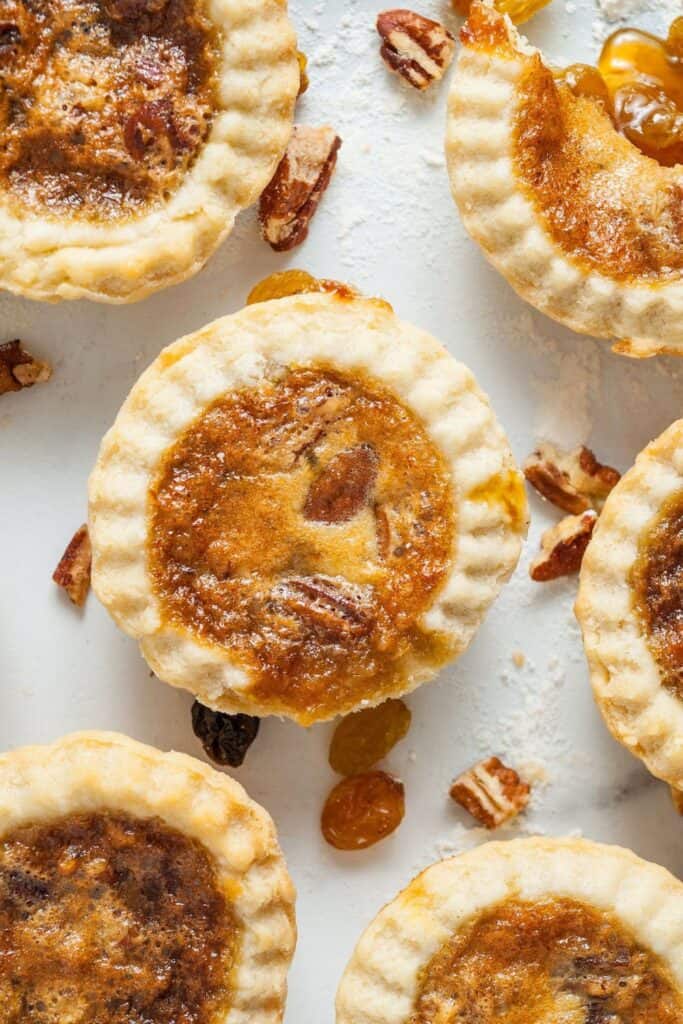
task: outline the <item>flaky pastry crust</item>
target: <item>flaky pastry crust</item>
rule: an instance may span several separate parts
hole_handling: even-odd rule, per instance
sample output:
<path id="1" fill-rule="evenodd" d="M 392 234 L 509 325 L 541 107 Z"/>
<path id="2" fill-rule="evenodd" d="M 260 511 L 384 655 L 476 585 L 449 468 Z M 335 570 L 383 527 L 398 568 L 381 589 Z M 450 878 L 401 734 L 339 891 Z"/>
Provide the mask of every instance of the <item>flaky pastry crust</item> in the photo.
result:
<path id="1" fill-rule="evenodd" d="M 549 64 L 517 31 L 508 17 L 496 13 L 490 0 L 475 0 L 466 26 L 448 101 L 446 152 L 452 192 L 467 231 L 519 295 L 541 311 L 577 331 L 615 341 L 615 352 L 638 357 L 683 351 L 683 281 L 680 265 L 668 266 L 665 254 L 680 252 L 678 211 L 683 180 L 683 169 L 662 167 L 616 132 L 607 114 L 591 99 L 574 97 L 564 86 L 560 103 Z M 546 161 L 550 152 L 562 167 L 564 185 L 552 215 L 542 188 L 549 187 Z M 618 272 L 619 255 L 640 251 L 647 266 Z M 527 179 L 520 173 L 522 141 L 538 162 Z M 526 112 L 521 129 L 518 117 L 523 107 Z M 576 245 L 566 242 L 574 230 Z"/>
<path id="2" fill-rule="evenodd" d="M 120 734 L 92 731 L 71 734 L 47 746 L 27 746 L 0 756 L 0 792 L 1 836 L 27 824 L 42 825 L 70 814 L 117 811 L 139 818 L 159 818 L 176 831 L 201 843 L 213 859 L 218 884 L 227 896 L 240 928 L 239 954 L 230 978 L 231 1009 L 215 1020 L 215 1024 L 275 1024 L 282 1020 L 286 995 L 286 976 L 295 946 L 294 892 L 270 817 L 234 780 L 191 757 L 177 752 L 165 753 Z"/>
<path id="3" fill-rule="evenodd" d="M 449 355 L 431 336 L 398 319 L 387 304 L 343 293 L 305 294 L 259 303 L 213 323 L 167 348 L 140 378 L 104 440 L 90 482 L 90 528 L 94 554 L 93 587 L 121 629 L 139 640 L 144 657 L 159 677 L 170 684 L 191 690 L 202 703 L 227 712 L 282 713 L 306 723 L 318 716 L 296 708 L 255 701 L 249 690 L 253 683 L 227 647 L 205 641 L 165 621 L 150 581 L 147 550 L 148 492 L 163 455 L 190 423 L 217 397 L 292 366 L 330 365 L 341 372 L 360 372 L 388 387 L 420 420 L 445 460 L 452 479 L 456 535 L 449 573 L 420 622 L 426 632 L 447 635 L 452 656 L 464 651 L 492 600 L 516 565 L 527 523 L 526 499 L 506 438 L 471 373 Z M 435 666 L 417 651 L 397 692 L 407 692 L 434 674 Z"/>
<path id="4" fill-rule="evenodd" d="M 640 453 L 633 468 L 624 475 L 607 499 L 582 562 L 579 590 L 575 610 L 581 627 L 595 698 L 611 733 L 645 763 L 654 775 L 683 791 L 683 701 L 663 685 L 662 672 L 648 645 L 641 620 L 636 608 L 631 577 L 638 555 L 639 542 L 667 499 L 683 491 L 683 420 L 678 420 Z"/>
<path id="5" fill-rule="evenodd" d="M 132 302 L 196 274 L 233 227 L 237 214 L 256 200 L 270 180 L 289 140 L 299 81 L 296 41 L 284 0 L 205 0 L 207 16 L 218 31 L 219 43 L 215 113 L 209 134 L 178 190 L 140 214 L 119 219 L 74 218 L 22 208 L 7 191 L 0 190 L 0 287 L 30 298 L 48 301 L 85 298 L 110 303 Z"/>
<path id="6" fill-rule="evenodd" d="M 667 870 L 642 860 L 628 850 L 575 839 L 528 838 L 504 842 L 492 842 L 430 866 L 380 912 L 361 937 L 342 978 L 336 1000 L 336 1024 L 407 1024 L 411 1017 L 419 988 L 421 971 L 447 940 L 486 910 L 509 899 L 532 901 L 566 897 L 615 916 L 641 945 L 659 955 L 669 967 L 675 982 L 683 989 L 683 962 L 679 956 L 683 939 L 683 886 Z"/>

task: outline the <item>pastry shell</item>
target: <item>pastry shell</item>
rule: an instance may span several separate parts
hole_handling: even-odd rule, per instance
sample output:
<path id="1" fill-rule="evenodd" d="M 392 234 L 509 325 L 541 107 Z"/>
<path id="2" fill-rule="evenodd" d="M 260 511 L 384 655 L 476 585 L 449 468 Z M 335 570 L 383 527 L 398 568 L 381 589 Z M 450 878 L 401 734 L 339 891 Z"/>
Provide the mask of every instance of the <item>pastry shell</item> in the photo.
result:
<path id="1" fill-rule="evenodd" d="M 429 867 L 379 913 L 360 939 L 340 983 L 336 1003 L 336 1024 L 409 1024 L 420 985 L 420 973 L 445 942 L 482 912 L 509 898 L 532 901 L 558 897 L 571 898 L 616 916 L 641 944 L 663 959 L 683 991 L 683 886 L 664 869 L 644 861 L 626 849 L 573 839 L 529 838 L 503 842 L 491 842 Z"/>
<path id="2" fill-rule="evenodd" d="M 0 813 L 3 835 L 26 824 L 42 824 L 69 814 L 114 810 L 136 817 L 158 817 L 170 827 L 204 845 L 214 861 L 218 885 L 228 892 L 231 905 L 241 928 L 238 958 L 230 974 L 231 1008 L 210 1024 L 276 1024 L 282 1020 L 286 995 L 286 979 L 296 940 L 293 889 L 270 817 L 233 779 L 184 754 L 160 751 L 116 733 L 91 731 L 71 734 L 47 746 L 24 747 L 0 756 Z"/>
<path id="3" fill-rule="evenodd" d="M 140 641 L 142 653 L 161 680 L 192 691 L 202 703 L 226 712 L 274 713 L 271 704 L 257 704 L 249 695 L 250 679 L 226 647 L 213 644 L 165 622 L 149 578 L 146 547 L 148 491 L 164 452 L 210 403 L 233 388 L 254 384 L 275 368 L 324 364 L 342 371 L 358 371 L 380 381 L 419 417 L 452 473 L 457 537 L 450 572 L 421 621 L 422 629 L 448 634 L 453 657 L 466 648 L 485 612 L 516 565 L 528 521 L 523 485 L 504 435 L 470 371 L 454 360 L 429 334 L 399 320 L 386 303 L 341 292 L 297 295 L 256 304 L 215 322 L 168 347 L 138 380 L 103 443 L 89 486 L 94 589 L 121 629 Z M 434 674 L 435 667 L 416 654 L 398 692 L 408 692 Z M 274 709 L 307 724 L 313 719 L 295 708 Z"/>
<path id="4" fill-rule="evenodd" d="M 683 489 L 683 420 L 678 420 L 640 453 L 634 466 L 621 479 L 607 499 L 582 562 L 579 590 L 575 610 L 582 632 L 595 699 L 612 734 L 645 763 L 654 775 L 683 791 L 683 702 L 662 684 L 661 671 L 648 645 L 634 601 L 630 575 L 637 558 L 640 538 L 667 499 Z"/>
<path id="5" fill-rule="evenodd" d="M 0 189 L 0 287 L 32 299 L 51 301 L 86 298 L 107 303 L 132 302 L 196 274 L 231 230 L 238 212 L 252 204 L 269 182 L 286 147 L 291 131 L 294 106 L 300 83 L 295 34 L 288 19 L 285 0 L 206 0 L 206 10 L 220 37 L 216 110 L 210 132 L 179 188 L 168 199 L 138 215 L 117 220 L 74 218 L 27 210 Z"/>
<path id="6" fill-rule="evenodd" d="M 471 15 L 477 22 L 472 34 L 467 23 L 448 100 L 446 154 L 452 193 L 466 229 L 492 263 L 526 301 L 544 313 L 579 332 L 616 341 L 615 351 L 635 357 L 681 352 L 683 345 L 683 281 L 680 273 L 661 265 L 653 275 L 621 278 L 608 266 L 581 258 L 561 244 L 552 233 L 540 197 L 525 183 L 516 166 L 517 142 L 515 119 L 522 100 L 524 77 L 538 67 L 551 67 L 515 28 L 510 19 L 494 10 L 492 0 L 474 0 Z M 621 220 L 638 223 L 656 236 L 677 196 L 683 186 L 683 168 L 666 168 L 643 154 L 615 130 L 606 114 L 596 104 L 591 116 L 582 117 L 580 152 L 566 155 L 579 182 L 592 173 L 585 190 L 612 205 L 610 223 L 618 240 Z M 552 129 L 549 112 L 538 97 L 538 132 Z M 572 197 L 564 196 L 567 217 L 586 218 L 586 211 L 572 208 Z M 583 152 L 596 159 L 590 170 L 580 162 Z M 611 187 L 627 174 L 630 188 Z M 624 236 L 621 248 L 633 244 Z M 648 197 L 640 205 L 636 206 L 638 196 Z"/>

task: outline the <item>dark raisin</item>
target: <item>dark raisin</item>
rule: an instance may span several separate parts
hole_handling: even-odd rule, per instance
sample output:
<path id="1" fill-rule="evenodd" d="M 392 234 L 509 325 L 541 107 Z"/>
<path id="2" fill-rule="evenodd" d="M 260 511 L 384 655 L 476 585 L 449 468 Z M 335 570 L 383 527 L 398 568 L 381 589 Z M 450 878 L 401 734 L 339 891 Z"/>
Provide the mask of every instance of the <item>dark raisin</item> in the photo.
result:
<path id="1" fill-rule="evenodd" d="M 260 723 L 260 718 L 244 714 L 228 714 L 212 710 L 195 700 L 192 707 L 192 725 L 194 733 L 201 741 L 206 754 L 216 763 L 238 768 L 243 762 L 249 748 L 258 734 Z"/>

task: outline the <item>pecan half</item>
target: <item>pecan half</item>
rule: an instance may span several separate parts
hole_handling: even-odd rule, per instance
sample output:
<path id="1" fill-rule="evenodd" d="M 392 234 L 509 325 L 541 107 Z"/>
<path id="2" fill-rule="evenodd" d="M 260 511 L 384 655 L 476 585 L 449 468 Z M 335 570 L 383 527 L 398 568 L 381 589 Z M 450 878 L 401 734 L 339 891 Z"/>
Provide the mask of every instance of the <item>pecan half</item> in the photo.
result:
<path id="1" fill-rule="evenodd" d="M 20 390 L 38 383 L 46 382 L 52 375 L 52 367 L 48 363 L 36 359 L 24 350 L 19 339 L 0 344 L 0 395 L 6 393 Z"/>
<path id="2" fill-rule="evenodd" d="M 521 780 L 516 771 L 504 765 L 499 758 L 494 756 L 480 762 L 454 780 L 450 790 L 450 797 L 466 810 L 478 821 L 488 829 L 493 829 L 518 815 L 526 806 L 530 797 L 530 786 Z"/>
<path id="3" fill-rule="evenodd" d="M 327 577 L 316 576 L 312 577 L 292 577 L 279 583 L 274 589 L 273 594 L 279 604 L 288 612 L 303 620 L 311 627 L 341 637 L 359 636 L 369 633 L 372 627 L 372 622 L 364 605 L 364 596 L 361 589 L 337 582 Z"/>
<path id="4" fill-rule="evenodd" d="M 566 516 L 555 526 L 545 531 L 541 539 L 541 551 L 530 567 L 530 577 L 537 582 L 545 582 L 578 572 L 597 520 L 597 513 L 593 510 L 588 510 L 577 516 Z"/>
<path id="5" fill-rule="evenodd" d="M 90 587 L 91 573 L 91 545 L 87 526 L 83 525 L 78 529 L 69 543 L 52 577 L 55 583 L 65 590 L 73 604 L 79 607 L 83 606 Z"/>
<path id="6" fill-rule="evenodd" d="M 259 216 L 263 237 L 275 251 L 288 251 L 306 239 L 310 222 L 328 185 L 335 167 L 341 140 L 331 127 L 294 126 L 289 144 L 272 180 L 261 195 L 259 206 Z"/>
<path id="7" fill-rule="evenodd" d="M 382 41 L 380 52 L 382 58 L 389 68 L 399 74 L 415 88 L 423 91 L 433 82 L 441 79 L 452 60 L 455 47 L 454 37 L 442 24 L 405 9 L 394 9 L 379 13 L 376 26 Z"/>
<path id="8" fill-rule="evenodd" d="M 346 522 L 353 517 L 366 505 L 377 478 L 379 462 L 377 454 L 372 445 L 364 443 L 350 449 L 341 451 L 331 459 L 310 486 L 303 508 L 304 517 L 309 520 L 331 524 Z"/>
<path id="9" fill-rule="evenodd" d="M 582 445 L 567 454 L 550 443 L 544 443 L 525 461 L 524 472 L 526 478 L 542 496 L 561 509 L 575 515 L 591 508 L 599 509 L 612 489 L 620 478 L 619 472 L 611 467 L 599 463 L 590 449 Z"/>

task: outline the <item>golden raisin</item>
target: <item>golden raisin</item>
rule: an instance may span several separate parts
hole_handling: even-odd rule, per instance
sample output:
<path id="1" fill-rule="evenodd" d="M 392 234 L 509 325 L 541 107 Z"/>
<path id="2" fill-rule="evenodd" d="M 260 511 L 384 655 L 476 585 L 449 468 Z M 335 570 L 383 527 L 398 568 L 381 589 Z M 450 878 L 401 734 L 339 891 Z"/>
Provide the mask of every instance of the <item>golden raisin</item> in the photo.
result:
<path id="1" fill-rule="evenodd" d="M 559 80 L 568 86 L 575 95 L 601 101 L 605 106 L 609 106 L 609 96 L 606 83 L 598 69 L 590 65 L 578 63 L 570 66 L 563 70 Z"/>
<path id="2" fill-rule="evenodd" d="M 275 272 L 256 284 L 251 290 L 247 298 L 247 305 L 307 292 L 318 292 L 324 290 L 322 283 L 312 275 L 301 269 L 290 269 L 283 271 Z"/>
<path id="3" fill-rule="evenodd" d="M 513 22 L 519 24 L 528 20 L 541 9 L 549 4 L 552 0 L 494 0 L 494 6 L 501 13 L 509 15 Z M 472 0 L 452 0 L 453 7 L 458 14 L 465 17 L 469 15 Z"/>
<path id="4" fill-rule="evenodd" d="M 348 777 L 336 785 L 327 797 L 321 816 L 321 830 L 326 841 L 335 848 L 347 851 L 365 849 L 385 838 L 397 828 L 403 819 L 405 811 L 404 786 L 399 780 L 381 771 L 373 771 Z"/>
<path id="5" fill-rule="evenodd" d="M 298 95 L 300 96 L 307 91 L 310 83 L 307 71 L 308 61 L 306 56 L 302 51 L 297 51 L 297 60 L 299 65 L 300 81 L 299 91 Z"/>
<path id="6" fill-rule="evenodd" d="M 348 776 L 367 771 L 385 757 L 390 751 L 408 732 L 411 721 L 411 712 L 402 700 L 391 699 L 378 706 L 353 713 L 342 719 L 335 729 L 329 752 L 329 763 L 336 772 Z"/>

